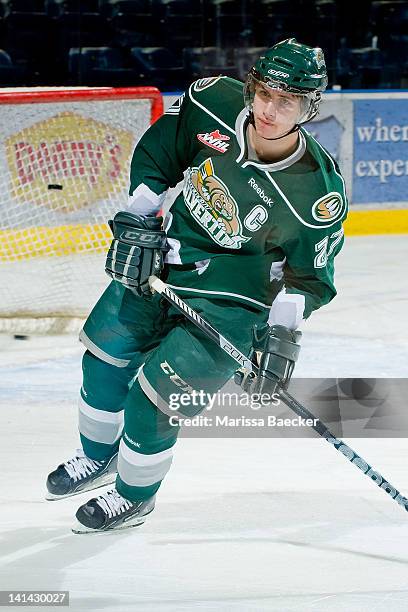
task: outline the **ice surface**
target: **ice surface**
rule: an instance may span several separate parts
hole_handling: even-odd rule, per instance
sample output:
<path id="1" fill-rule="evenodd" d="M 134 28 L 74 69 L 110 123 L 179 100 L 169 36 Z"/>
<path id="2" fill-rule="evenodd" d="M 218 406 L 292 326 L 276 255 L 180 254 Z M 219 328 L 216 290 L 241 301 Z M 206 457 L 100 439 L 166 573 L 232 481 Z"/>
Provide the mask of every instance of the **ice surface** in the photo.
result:
<path id="1" fill-rule="evenodd" d="M 0 403 L 3 417 L 0 451 L 1 466 L 0 589 L 70 590 L 70 611 L 100 610 L 105 612 L 218 610 L 223 611 L 397 612 L 408 611 L 408 516 L 396 503 L 321 439 L 179 439 L 173 466 L 160 491 L 156 510 L 143 527 L 118 533 L 75 536 L 70 531 L 75 510 L 90 494 L 54 502 L 44 501 L 44 483 L 47 473 L 70 455 L 77 446 L 76 399 L 81 377 L 81 347 L 74 336 L 59 336 L 18 341 L 4 335 L 0 341 Z M 338 297 L 305 323 L 298 376 L 407 377 L 408 356 L 408 293 L 406 267 L 408 252 L 406 236 L 349 238 L 337 265 Z M 353 439 L 348 442 L 404 493 L 408 492 L 407 439 Z"/>

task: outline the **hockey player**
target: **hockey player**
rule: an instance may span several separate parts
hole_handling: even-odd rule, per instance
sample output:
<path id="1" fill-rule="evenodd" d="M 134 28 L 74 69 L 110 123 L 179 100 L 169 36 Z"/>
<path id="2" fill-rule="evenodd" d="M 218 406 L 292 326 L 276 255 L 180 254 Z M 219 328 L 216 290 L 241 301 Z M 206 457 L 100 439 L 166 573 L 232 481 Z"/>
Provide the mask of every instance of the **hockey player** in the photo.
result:
<path id="1" fill-rule="evenodd" d="M 83 379 L 79 407 L 79 427 L 82 450 L 47 477 L 48 499 L 61 498 L 97 488 L 116 479 L 116 487 L 82 505 L 76 513 L 80 531 L 103 531 L 141 524 L 154 507 L 155 495 L 170 466 L 179 427 L 171 424 L 170 416 L 193 416 L 205 407 L 192 405 L 173 411 L 169 405 L 170 394 L 194 391 L 217 392 L 236 370 L 235 362 L 149 288 L 148 279 L 151 274 L 159 275 L 186 301 L 247 355 L 253 347 L 262 353 L 258 381 L 245 381 L 246 389 L 272 392 L 272 379 L 287 384 L 293 369 L 300 333 L 297 329 L 304 319 L 335 296 L 333 260 L 343 244 L 342 224 L 347 207 L 344 183 L 335 161 L 302 126 L 316 116 L 327 79 L 323 50 L 298 43 L 292 38 L 275 45 L 262 55 L 251 70 L 245 84 L 223 76 L 198 80 L 144 135 L 134 150 L 131 166 L 129 208 L 116 214 L 110 224 L 114 236 L 105 267 L 113 279 L 86 321 L 80 337 L 87 350 L 83 358 Z M 168 188 L 176 185 L 184 177 L 183 190 L 176 199 L 164 224 L 157 216 Z M 259 332 L 251 334 L 256 324 Z"/>

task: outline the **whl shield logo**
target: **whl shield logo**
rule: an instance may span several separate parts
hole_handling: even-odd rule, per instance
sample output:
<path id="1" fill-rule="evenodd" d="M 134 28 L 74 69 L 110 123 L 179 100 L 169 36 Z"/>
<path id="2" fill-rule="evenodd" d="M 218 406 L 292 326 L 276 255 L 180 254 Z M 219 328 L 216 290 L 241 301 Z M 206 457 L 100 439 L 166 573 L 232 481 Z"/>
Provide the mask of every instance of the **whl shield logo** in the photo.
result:
<path id="1" fill-rule="evenodd" d="M 225 142 L 230 140 L 229 136 L 221 134 L 218 129 L 217 129 L 209 133 L 196 134 L 199 141 L 216 150 L 219 152 L 224 153 L 228 150 L 229 143 Z"/>

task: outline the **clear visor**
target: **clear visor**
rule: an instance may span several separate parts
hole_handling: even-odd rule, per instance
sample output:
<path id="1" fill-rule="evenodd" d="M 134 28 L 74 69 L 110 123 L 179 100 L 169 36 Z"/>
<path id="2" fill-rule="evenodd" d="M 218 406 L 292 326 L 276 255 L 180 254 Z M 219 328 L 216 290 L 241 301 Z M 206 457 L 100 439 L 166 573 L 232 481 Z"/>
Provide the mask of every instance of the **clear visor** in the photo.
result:
<path id="1" fill-rule="evenodd" d="M 259 80 L 252 74 L 249 74 L 245 84 L 244 93 L 245 105 L 251 109 L 257 89 L 262 89 L 273 92 L 278 91 L 284 93 L 299 102 L 299 115 L 296 123 L 301 124 L 311 119 L 317 112 L 318 103 L 320 100 L 320 94 L 317 92 L 302 92 L 288 87 L 285 83 L 269 79 L 267 83 Z"/>

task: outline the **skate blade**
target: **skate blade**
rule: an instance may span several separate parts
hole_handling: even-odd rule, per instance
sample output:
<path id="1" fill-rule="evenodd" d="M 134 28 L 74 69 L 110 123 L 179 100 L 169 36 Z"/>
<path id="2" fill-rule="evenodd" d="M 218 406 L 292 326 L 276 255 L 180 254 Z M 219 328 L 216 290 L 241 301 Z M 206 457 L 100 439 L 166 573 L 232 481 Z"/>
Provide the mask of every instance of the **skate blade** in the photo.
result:
<path id="1" fill-rule="evenodd" d="M 78 527 L 71 528 L 72 533 L 78 535 L 96 533 L 109 533 L 121 531 L 132 528 L 141 526 L 145 521 L 145 517 L 142 517 L 136 521 L 125 523 L 119 526 L 113 527 L 106 529 L 96 529 L 88 528 L 80 523 L 77 523 Z"/>
<path id="2" fill-rule="evenodd" d="M 47 492 L 45 499 L 48 501 L 55 501 L 68 498 L 77 495 L 92 491 L 110 484 L 114 483 L 117 477 L 117 473 L 113 473 L 115 474 L 111 474 L 100 480 L 91 487 L 92 483 L 90 483 L 90 486 L 64 495 L 57 495 Z"/>

